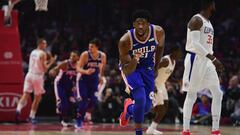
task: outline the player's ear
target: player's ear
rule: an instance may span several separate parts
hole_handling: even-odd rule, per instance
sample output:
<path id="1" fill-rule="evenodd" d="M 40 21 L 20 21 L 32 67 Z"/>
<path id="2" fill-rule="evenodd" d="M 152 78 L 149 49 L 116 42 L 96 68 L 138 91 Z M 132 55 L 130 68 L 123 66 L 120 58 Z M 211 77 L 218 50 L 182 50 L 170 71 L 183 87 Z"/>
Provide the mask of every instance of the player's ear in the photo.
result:
<path id="1" fill-rule="evenodd" d="M 133 25 L 134 29 L 136 26 L 136 22 L 134 20 Z"/>

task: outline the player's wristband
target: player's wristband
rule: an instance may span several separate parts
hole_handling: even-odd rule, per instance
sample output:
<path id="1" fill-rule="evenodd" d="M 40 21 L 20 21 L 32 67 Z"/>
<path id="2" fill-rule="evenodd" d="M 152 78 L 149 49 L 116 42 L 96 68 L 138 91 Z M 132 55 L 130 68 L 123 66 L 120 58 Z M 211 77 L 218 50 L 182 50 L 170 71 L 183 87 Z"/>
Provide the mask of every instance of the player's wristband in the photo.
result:
<path id="1" fill-rule="evenodd" d="M 211 61 L 214 62 L 217 58 L 216 57 Z"/>

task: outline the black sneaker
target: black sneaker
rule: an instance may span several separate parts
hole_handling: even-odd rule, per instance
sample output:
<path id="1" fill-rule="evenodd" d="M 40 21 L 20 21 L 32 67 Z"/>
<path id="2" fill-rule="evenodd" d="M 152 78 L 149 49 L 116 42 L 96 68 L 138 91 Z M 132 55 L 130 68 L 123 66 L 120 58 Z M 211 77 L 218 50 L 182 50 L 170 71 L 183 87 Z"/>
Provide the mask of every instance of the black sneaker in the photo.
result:
<path id="1" fill-rule="evenodd" d="M 19 124 L 20 122 L 20 112 L 18 111 L 16 111 L 15 116 L 15 120 L 16 124 Z"/>
<path id="2" fill-rule="evenodd" d="M 29 117 L 28 122 L 32 124 L 36 124 L 37 122 L 36 118 L 33 118 Z"/>

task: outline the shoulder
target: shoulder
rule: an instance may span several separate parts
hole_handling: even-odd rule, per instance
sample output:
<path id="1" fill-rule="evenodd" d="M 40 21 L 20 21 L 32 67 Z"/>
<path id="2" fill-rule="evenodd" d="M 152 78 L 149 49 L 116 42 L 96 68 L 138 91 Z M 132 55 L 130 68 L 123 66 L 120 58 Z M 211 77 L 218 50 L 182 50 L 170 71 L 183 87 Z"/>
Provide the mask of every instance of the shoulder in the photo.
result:
<path id="1" fill-rule="evenodd" d="M 106 53 L 102 52 L 104 51 L 100 51 L 98 52 L 102 55 L 100 56 L 106 57 Z"/>
<path id="2" fill-rule="evenodd" d="M 129 32 L 126 32 L 120 39 L 118 44 L 118 48 L 121 50 L 130 50 L 132 47 L 131 42 L 132 42 L 130 37 Z"/>
<path id="3" fill-rule="evenodd" d="M 163 40 L 165 37 L 165 31 L 164 30 L 161 26 L 157 25 L 153 25 L 154 29 L 154 34 L 155 34 L 158 41 L 158 42 L 163 41 Z"/>
<path id="4" fill-rule="evenodd" d="M 160 32 L 164 32 L 164 30 L 161 26 L 157 25 L 153 25 L 153 26 L 155 30 L 156 31 Z"/>
<path id="5" fill-rule="evenodd" d="M 88 56 L 88 51 L 85 51 L 81 53 L 81 56 Z"/>
<path id="6" fill-rule="evenodd" d="M 89 56 L 88 51 L 85 51 L 81 53 L 79 61 L 80 60 L 84 60 L 85 62 L 88 58 L 88 54 Z"/>
<path id="7" fill-rule="evenodd" d="M 119 42 L 130 42 L 130 37 L 129 32 L 127 32 L 120 38 Z"/>
<path id="8" fill-rule="evenodd" d="M 196 16 L 193 16 L 190 20 L 188 24 L 188 28 L 191 30 L 198 30 L 202 27 L 203 23 L 202 18 L 198 16 L 194 15 Z"/>
<path id="9" fill-rule="evenodd" d="M 38 50 L 37 52 L 40 56 L 41 57 L 47 57 L 47 53 L 46 52 L 42 50 Z"/>

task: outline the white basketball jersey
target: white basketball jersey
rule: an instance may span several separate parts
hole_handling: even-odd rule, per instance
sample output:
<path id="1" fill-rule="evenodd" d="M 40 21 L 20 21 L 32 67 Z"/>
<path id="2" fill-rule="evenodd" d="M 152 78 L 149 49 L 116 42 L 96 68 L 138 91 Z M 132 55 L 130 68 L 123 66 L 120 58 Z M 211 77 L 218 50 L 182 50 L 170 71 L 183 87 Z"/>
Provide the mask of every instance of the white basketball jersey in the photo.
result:
<path id="1" fill-rule="evenodd" d="M 164 56 L 164 58 L 167 58 L 169 62 L 168 66 L 167 67 L 163 67 L 158 70 L 158 76 L 155 80 L 155 84 L 157 88 L 161 88 L 163 84 L 164 87 L 166 85 L 164 85 L 167 80 L 174 70 L 176 62 L 175 60 L 173 61 L 171 60 L 169 55 L 165 55 L 167 56 Z"/>
<path id="2" fill-rule="evenodd" d="M 204 48 L 211 54 L 213 54 L 213 44 L 214 34 L 214 30 L 210 21 L 205 18 L 200 14 L 196 14 L 195 16 L 197 16 L 201 18 L 203 23 L 202 27 L 200 29 L 200 43 L 203 47 Z M 189 27 L 187 31 L 187 35 L 186 50 L 192 52 L 194 52 L 195 54 L 194 47 L 191 43 L 192 43 L 190 34 L 190 30 Z"/>
<path id="3" fill-rule="evenodd" d="M 29 64 L 29 72 L 31 73 L 40 74 L 44 74 L 44 69 L 42 63 L 40 59 L 41 54 L 45 53 L 44 52 L 44 51 L 37 49 L 36 49 L 32 51 L 30 55 Z"/>

